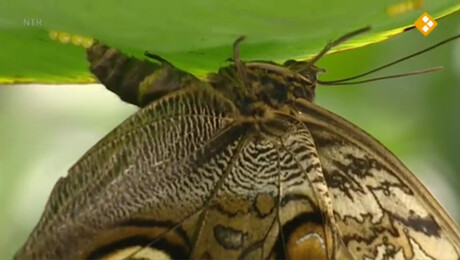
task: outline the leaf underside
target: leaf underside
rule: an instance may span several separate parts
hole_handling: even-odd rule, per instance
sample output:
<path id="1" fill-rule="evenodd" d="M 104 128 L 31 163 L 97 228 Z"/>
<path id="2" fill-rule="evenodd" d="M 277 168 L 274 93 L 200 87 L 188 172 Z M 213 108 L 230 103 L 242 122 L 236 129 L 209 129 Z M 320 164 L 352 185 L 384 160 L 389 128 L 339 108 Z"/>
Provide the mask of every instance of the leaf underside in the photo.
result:
<path id="1" fill-rule="evenodd" d="M 70 43 L 66 44 L 50 39 L 49 34 L 52 29 L 93 38 L 140 58 L 146 50 L 164 57 L 180 68 L 198 75 L 217 70 L 232 53 L 231 45 L 238 36 L 245 35 L 249 38 L 241 45 L 241 57 L 246 60 L 260 59 L 280 62 L 289 59 L 305 59 L 316 53 L 329 41 L 357 28 L 372 26 L 371 33 L 359 36 L 333 50 L 342 51 L 382 41 L 413 27 L 413 22 L 425 11 L 437 19 L 459 11 L 460 5 L 456 0 L 394 1 L 367 1 L 363 0 L 343 1 L 283 1 L 210 1 L 138 1 L 134 3 L 123 1 L 115 5 L 107 0 L 95 2 L 91 1 L 67 1 L 63 5 L 51 0 L 41 1 L 39 5 L 34 1 L 5 2 L 6 8 L 1 8 L 0 37 L 3 43 L 0 61 L 5 66 L 0 66 L 0 83 L 88 83 L 96 81 L 89 72 L 84 48 Z"/>

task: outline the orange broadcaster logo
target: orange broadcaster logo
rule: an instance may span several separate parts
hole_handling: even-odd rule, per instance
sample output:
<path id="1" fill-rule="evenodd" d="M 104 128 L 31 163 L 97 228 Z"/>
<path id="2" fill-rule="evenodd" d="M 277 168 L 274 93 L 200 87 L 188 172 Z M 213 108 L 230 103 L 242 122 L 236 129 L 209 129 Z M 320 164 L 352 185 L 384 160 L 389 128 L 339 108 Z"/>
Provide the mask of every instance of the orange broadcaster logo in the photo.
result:
<path id="1" fill-rule="evenodd" d="M 425 36 L 432 32 L 437 25 L 437 22 L 426 12 L 420 16 L 415 22 L 414 24 L 419 31 Z"/>

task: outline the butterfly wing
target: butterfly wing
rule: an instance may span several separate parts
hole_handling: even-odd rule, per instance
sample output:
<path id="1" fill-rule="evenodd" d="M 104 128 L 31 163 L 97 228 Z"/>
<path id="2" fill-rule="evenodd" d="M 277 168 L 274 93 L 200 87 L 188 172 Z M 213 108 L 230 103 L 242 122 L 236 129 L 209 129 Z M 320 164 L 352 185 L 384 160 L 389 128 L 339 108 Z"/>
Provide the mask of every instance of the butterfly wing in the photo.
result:
<path id="1" fill-rule="evenodd" d="M 300 117 L 307 127 L 313 137 L 333 204 L 334 213 L 341 235 L 341 239 L 356 259 L 460 259 L 460 231 L 454 221 L 417 178 L 389 151 L 381 144 L 362 130 L 336 115 L 308 101 L 298 100 L 295 106 L 301 113 Z"/>
<path id="2" fill-rule="evenodd" d="M 308 180 L 307 172 L 315 172 L 315 167 L 306 170 L 310 164 L 318 165 L 318 158 L 312 155 L 312 140 L 308 133 L 300 131 L 294 126 L 280 138 L 262 137 L 251 122 L 241 120 L 233 104 L 205 85 L 190 87 L 173 93 L 147 106 L 120 125 L 93 147 L 70 169 L 67 177 L 60 179 L 54 188 L 41 219 L 21 250 L 16 254 L 15 259 L 123 259 L 132 256 L 149 259 L 171 258 L 176 259 L 258 259 L 277 258 L 294 255 L 307 255 L 325 258 L 326 248 L 331 236 L 326 234 L 318 200 Z M 294 252 L 286 247 L 300 249 L 294 245 L 300 238 L 305 252 Z M 298 226 L 307 233 L 296 231 Z"/>
<path id="3" fill-rule="evenodd" d="M 67 177 L 61 179 L 54 188 L 42 217 L 26 243 L 17 255 L 15 259 L 74 259 L 78 257 L 87 257 L 93 247 L 105 247 L 106 251 L 117 247 L 110 242 L 116 241 L 126 246 L 133 243 L 144 244 L 157 234 L 169 229 L 190 214 L 197 212 L 206 199 L 207 194 L 203 189 L 215 186 L 215 181 L 219 179 L 218 171 L 212 175 L 206 174 L 198 160 L 205 158 L 224 147 L 231 150 L 234 140 L 225 137 L 229 136 L 238 139 L 241 128 L 229 127 L 232 123 L 235 110 L 232 104 L 206 90 L 206 86 L 196 86 L 192 89 L 171 95 L 146 107 L 124 122 L 90 150 L 70 169 Z M 186 247 L 186 240 L 179 230 L 171 239 L 175 240 L 174 249 Z M 144 218 L 146 212 L 153 212 L 154 218 Z M 227 162 L 223 159 L 216 162 L 222 166 Z M 184 174 L 191 171 L 197 174 Z"/>
<path id="4" fill-rule="evenodd" d="M 242 120 L 232 103 L 206 86 L 191 86 L 154 102 L 128 119 L 86 153 L 55 186 L 42 217 L 26 243 L 18 253 L 15 259 L 95 259 L 106 257 L 110 259 L 123 259 L 132 256 L 150 259 L 172 258 L 211 259 L 302 259 L 306 258 L 325 259 L 332 247 L 332 235 L 325 222 L 319 196 L 315 192 L 309 178 L 321 172 L 311 136 L 304 126 L 283 120 L 288 130 L 278 137 L 262 135 L 253 122 Z"/>
<path id="5" fill-rule="evenodd" d="M 423 186 L 396 158 L 371 137 L 339 117 L 307 101 L 296 102 L 302 124 L 283 118 L 273 125 L 286 125 L 281 136 L 261 134 L 256 122 L 242 118 L 234 105 L 221 95 L 204 84 L 176 91 L 147 106 L 118 127 L 90 150 L 83 157 L 55 187 L 41 220 L 15 259 L 100 258 L 122 259 L 132 256 L 154 259 L 166 258 L 219 259 L 325 259 L 334 255 L 341 259 L 458 259 L 459 241 L 458 229 L 448 215 Z M 324 201 L 329 195 L 332 205 Z M 340 232 L 333 233 L 336 226 Z"/>

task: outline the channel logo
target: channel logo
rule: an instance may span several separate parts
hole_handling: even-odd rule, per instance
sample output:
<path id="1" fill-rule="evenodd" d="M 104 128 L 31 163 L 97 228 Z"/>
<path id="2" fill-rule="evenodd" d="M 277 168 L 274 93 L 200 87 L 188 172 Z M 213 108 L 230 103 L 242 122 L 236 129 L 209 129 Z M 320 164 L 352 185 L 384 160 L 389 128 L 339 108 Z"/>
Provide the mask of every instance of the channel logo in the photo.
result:
<path id="1" fill-rule="evenodd" d="M 426 12 L 420 16 L 415 22 L 414 24 L 417 29 L 425 36 L 426 36 L 432 32 L 437 25 L 437 22 Z"/>

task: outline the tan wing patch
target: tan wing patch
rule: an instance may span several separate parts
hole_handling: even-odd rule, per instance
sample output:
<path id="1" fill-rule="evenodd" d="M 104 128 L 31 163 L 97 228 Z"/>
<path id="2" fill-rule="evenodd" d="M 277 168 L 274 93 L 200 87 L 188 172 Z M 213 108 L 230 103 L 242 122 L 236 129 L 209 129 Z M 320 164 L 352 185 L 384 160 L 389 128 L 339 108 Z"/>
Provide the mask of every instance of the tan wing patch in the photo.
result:
<path id="1" fill-rule="evenodd" d="M 100 259 L 101 260 L 123 260 L 127 259 L 134 260 L 172 260 L 170 256 L 164 252 L 163 252 L 159 250 L 149 249 L 151 248 L 144 249 L 139 246 L 136 246 L 127 248 L 119 250 L 118 250 Z"/>
<path id="2" fill-rule="evenodd" d="M 431 213 L 420 202 L 420 198 L 415 195 L 413 190 L 404 183 L 391 168 L 378 158 L 350 142 L 344 140 L 333 134 L 313 130 L 317 144 L 326 180 L 333 198 L 334 212 L 345 242 L 359 259 L 366 257 L 373 259 L 398 259 L 398 255 L 402 253 L 405 259 L 454 259 L 457 254 L 453 245 Z M 431 258 L 418 258 L 425 255 Z"/>
<path id="3" fill-rule="evenodd" d="M 329 229 L 324 228 L 325 224 L 322 213 L 318 206 L 318 201 L 307 174 L 313 174 L 319 167 L 311 167 L 318 158 L 314 153 L 313 145 L 305 145 L 305 138 L 308 138 L 308 132 L 304 131 L 290 132 L 280 139 L 274 138 L 265 139 L 260 136 L 249 138 L 237 153 L 233 153 L 234 159 L 225 167 L 220 179 L 213 187 L 213 191 L 208 193 L 210 201 L 191 218 L 179 223 L 190 241 L 190 258 L 197 259 L 327 259 L 327 250 L 332 250 L 332 236 Z M 215 169 L 203 163 L 204 168 Z M 307 172 L 303 167 L 309 167 Z"/>
<path id="4" fill-rule="evenodd" d="M 326 254 L 323 223 L 319 212 L 319 223 L 312 222 L 308 214 L 317 214 L 317 203 L 305 172 L 296 161 L 289 151 L 296 142 L 301 143 L 300 139 L 288 141 L 287 148 L 282 149 L 281 139 L 265 139 L 257 136 L 247 143 L 242 149 L 223 185 L 203 214 L 202 223 L 197 223 L 200 228 L 195 248 L 192 252 L 192 259 L 201 259 L 206 256 L 210 259 L 260 259 L 275 258 L 279 259 L 287 255 L 292 259 L 300 259 L 299 249 L 304 256 L 317 256 L 313 259 L 323 259 Z M 284 225 L 292 221 L 303 224 L 303 229 L 297 226 L 281 235 L 279 230 L 284 230 Z M 297 149 L 298 155 L 302 157 L 311 149 L 302 152 Z M 283 235 L 287 241 L 281 241 Z"/>
<path id="5" fill-rule="evenodd" d="M 445 229 L 446 224 L 439 219 L 439 215 L 449 218 L 439 205 L 434 204 L 435 212 L 427 203 L 435 201 L 430 193 L 422 190 L 423 186 L 407 169 L 402 166 L 396 158 L 381 145 L 360 130 L 354 127 L 347 122 L 327 111 L 312 104 L 304 102 L 301 109 L 309 112 L 301 114 L 303 119 L 314 138 L 329 191 L 332 197 L 334 212 L 344 243 L 357 259 L 459 259 L 458 247 L 455 243 L 458 231 Z M 382 157 L 382 149 L 386 153 Z"/>

